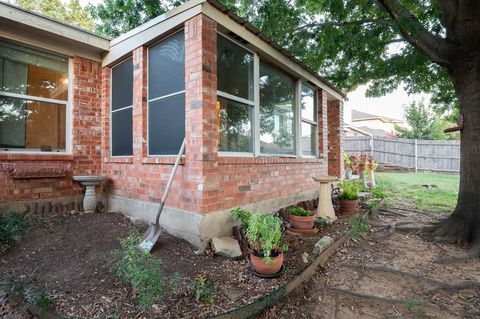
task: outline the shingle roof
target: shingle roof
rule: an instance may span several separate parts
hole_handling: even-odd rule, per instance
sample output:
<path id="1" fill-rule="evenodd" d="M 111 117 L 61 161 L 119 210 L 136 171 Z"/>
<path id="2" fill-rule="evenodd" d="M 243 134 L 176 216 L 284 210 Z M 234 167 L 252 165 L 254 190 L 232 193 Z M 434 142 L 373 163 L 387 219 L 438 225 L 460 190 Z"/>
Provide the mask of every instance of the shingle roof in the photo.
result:
<path id="1" fill-rule="evenodd" d="M 351 120 L 354 121 L 369 119 L 380 119 L 385 121 L 386 122 L 394 122 L 399 123 L 404 121 L 396 119 L 395 119 L 379 115 L 376 115 L 359 111 L 355 110 L 351 110 Z"/>

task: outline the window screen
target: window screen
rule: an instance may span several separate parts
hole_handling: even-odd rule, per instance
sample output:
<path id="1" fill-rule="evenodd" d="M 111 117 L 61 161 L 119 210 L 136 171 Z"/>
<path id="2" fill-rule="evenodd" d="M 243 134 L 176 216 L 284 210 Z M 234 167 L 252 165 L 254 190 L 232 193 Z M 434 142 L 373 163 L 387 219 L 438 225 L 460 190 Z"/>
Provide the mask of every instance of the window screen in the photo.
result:
<path id="1" fill-rule="evenodd" d="M 148 89 L 149 93 L 148 110 L 148 141 L 149 155 L 177 155 L 185 135 L 185 69 L 184 32 L 180 31 L 149 48 L 149 52 Z"/>
<path id="2" fill-rule="evenodd" d="M 133 153 L 133 125 L 132 121 L 133 115 L 133 61 L 131 57 L 123 62 L 112 68 L 111 99 L 111 107 L 112 111 L 111 115 L 111 148 L 112 156 L 131 156 Z"/>

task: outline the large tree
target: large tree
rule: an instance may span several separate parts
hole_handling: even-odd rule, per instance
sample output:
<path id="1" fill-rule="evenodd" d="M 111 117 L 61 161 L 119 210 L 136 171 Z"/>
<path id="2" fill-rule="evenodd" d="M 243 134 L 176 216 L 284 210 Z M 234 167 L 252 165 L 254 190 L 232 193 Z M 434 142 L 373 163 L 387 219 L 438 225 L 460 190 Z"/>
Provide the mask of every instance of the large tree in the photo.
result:
<path id="1" fill-rule="evenodd" d="M 480 1 L 476 0 L 254 0 L 221 0 L 224 4 L 248 19 L 256 26 L 333 83 L 346 91 L 350 91 L 360 84 L 369 84 L 368 95 L 375 96 L 386 94 L 401 86 L 409 93 L 427 92 L 433 94 L 432 101 L 440 112 L 455 109 L 462 115 L 460 185 L 457 206 L 448 219 L 440 225 L 434 233 L 434 237 L 452 242 L 473 242 L 471 255 L 480 256 L 480 196 L 475 195 L 475 189 L 480 189 L 480 12 Z M 101 18 L 103 22 L 115 22 L 115 15 L 104 10 L 105 16 Z M 109 3 L 121 0 L 104 0 Z"/>

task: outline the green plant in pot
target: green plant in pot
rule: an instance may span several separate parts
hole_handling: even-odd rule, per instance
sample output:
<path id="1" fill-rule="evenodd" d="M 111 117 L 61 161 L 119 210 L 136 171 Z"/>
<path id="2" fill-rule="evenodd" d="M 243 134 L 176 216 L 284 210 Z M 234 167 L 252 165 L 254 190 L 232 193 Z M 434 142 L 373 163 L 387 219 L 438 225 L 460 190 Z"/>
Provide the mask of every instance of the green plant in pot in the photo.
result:
<path id="1" fill-rule="evenodd" d="M 243 219 L 239 219 L 246 227 L 244 230 L 251 249 L 250 259 L 253 269 L 258 273 L 264 275 L 273 275 L 279 272 L 283 264 L 284 257 L 284 253 L 288 248 L 287 244 L 282 244 L 282 220 L 276 215 L 272 214 L 251 213 L 247 214 L 242 214 Z M 233 216 L 239 216 L 238 213 Z"/>
<path id="2" fill-rule="evenodd" d="M 314 226 L 314 224 L 316 217 L 314 213 L 310 211 L 304 209 L 300 207 L 291 207 L 286 210 L 289 214 L 290 218 L 290 226 L 294 229 L 308 230 L 312 230 Z"/>
<path id="3" fill-rule="evenodd" d="M 350 213 L 348 214 L 356 213 L 358 208 L 358 202 L 359 198 L 358 193 L 362 188 L 362 185 L 357 181 L 344 180 L 337 185 L 341 191 L 337 198 L 342 213 Z"/>

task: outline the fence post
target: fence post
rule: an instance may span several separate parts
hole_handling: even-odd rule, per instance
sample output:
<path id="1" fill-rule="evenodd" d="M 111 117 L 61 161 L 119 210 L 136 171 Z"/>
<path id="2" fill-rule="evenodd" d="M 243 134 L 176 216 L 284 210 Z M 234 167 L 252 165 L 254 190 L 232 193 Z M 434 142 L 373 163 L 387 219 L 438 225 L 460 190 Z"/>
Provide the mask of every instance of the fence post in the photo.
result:
<path id="1" fill-rule="evenodd" d="M 414 158 L 415 172 L 419 171 L 418 170 L 418 143 L 416 138 L 414 141 Z"/>
<path id="2" fill-rule="evenodd" d="M 373 159 L 374 154 L 374 150 L 373 147 L 374 143 L 373 142 L 373 135 L 370 135 L 370 142 L 369 140 L 370 146 L 370 154 Z"/>

